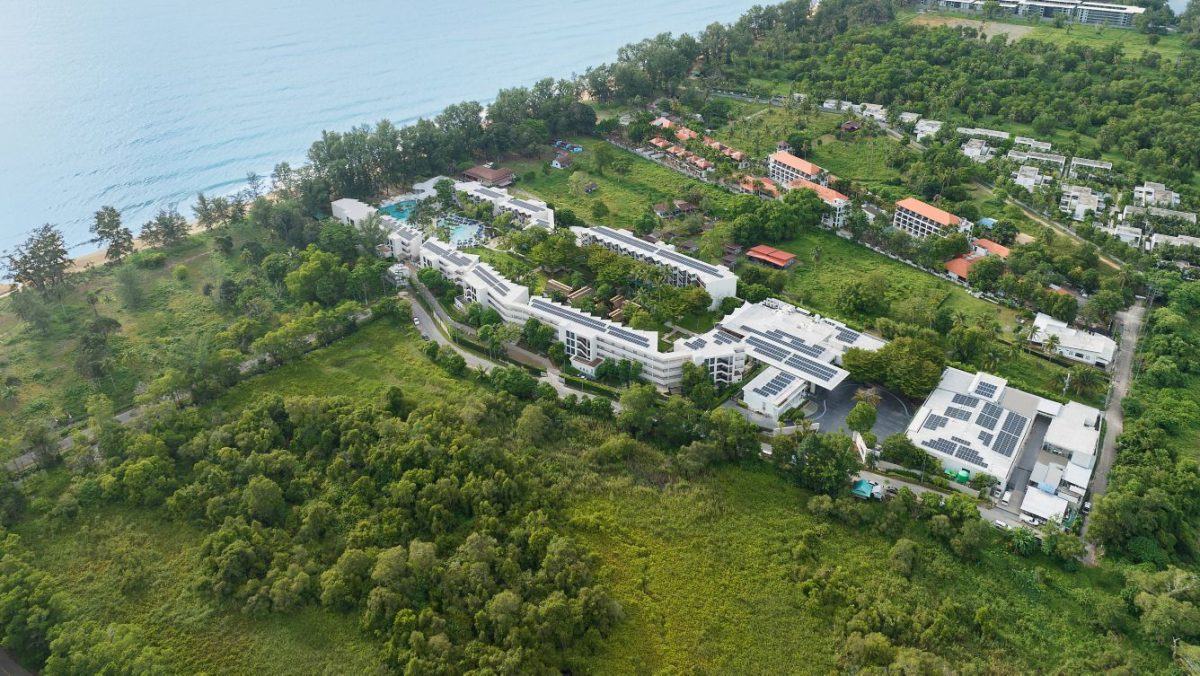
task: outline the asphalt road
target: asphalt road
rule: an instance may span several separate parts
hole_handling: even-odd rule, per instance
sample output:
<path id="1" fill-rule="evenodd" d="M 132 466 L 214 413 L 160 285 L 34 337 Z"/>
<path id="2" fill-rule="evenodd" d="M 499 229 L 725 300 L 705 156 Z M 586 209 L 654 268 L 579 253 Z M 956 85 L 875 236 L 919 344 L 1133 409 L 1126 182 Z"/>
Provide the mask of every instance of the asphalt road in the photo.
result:
<path id="1" fill-rule="evenodd" d="M 1123 429 L 1122 401 L 1129 391 L 1132 378 L 1132 370 L 1134 354 L 1145 313 L 1145 306 L 1140 301 L 1116 316 L 1120 326 L 1121 344 L 1111 377 L 1112 387 L 1107 408 L 1105 409 L 1106 433 L 1092 478 L 1091 486 L 1092 498 L 1104 494 L 1107 488 L 1108 477 L 1115 458 L 1115 439 Z"/>

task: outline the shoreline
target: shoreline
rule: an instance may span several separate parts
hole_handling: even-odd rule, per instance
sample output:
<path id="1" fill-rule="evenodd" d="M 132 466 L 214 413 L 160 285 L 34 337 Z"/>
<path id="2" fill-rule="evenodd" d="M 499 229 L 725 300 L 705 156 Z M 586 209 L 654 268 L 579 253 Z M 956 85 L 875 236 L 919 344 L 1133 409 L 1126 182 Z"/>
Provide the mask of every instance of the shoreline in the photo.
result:
<path id="1" fill-rule="evenodd" d="M 67 274 L 81 273 L 96 267 L 101 267 L 109 262 L 105 249 L 101 248 L 72 258 L 66 270 Z M 188 221 L 188 227 L 187 238 L 206 231 L 197 221 Z M 8 282 L 0 282 L 0 299 L 7 297 L 16 289 L 16 285 Z M 151 247 L 140 236 L 133 239 L 133 252 L 139 252 Z"/>

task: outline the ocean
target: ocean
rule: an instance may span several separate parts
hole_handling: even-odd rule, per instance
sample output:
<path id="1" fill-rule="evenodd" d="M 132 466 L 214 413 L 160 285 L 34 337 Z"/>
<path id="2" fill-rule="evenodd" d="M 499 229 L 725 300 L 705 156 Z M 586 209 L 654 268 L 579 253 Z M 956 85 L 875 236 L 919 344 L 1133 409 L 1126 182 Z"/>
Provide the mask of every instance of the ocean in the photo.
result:
<path id="1" fill-rule="evenodd" d="M 344 4 L 317 0 L 123 0 L 111 3 L 70 0 L 0 0 L 0 101 L 0 251 L 10 249 L 43 222 L 58 225 L 75 255 L 91 251 L 88 229 L 94 211 L 107 204 L 121 209 L 125 223 L 136 230 L 161 207 L 177 205 L 186 216 L 195 193 L 224 194 L 241 189 L 248 171 L 268 175 L 278 161 L 302 162 L 307 148 L 323 129 L 339 130 L 388 118 L 400 125 L 437 114 L 446 105 L 464 100 L 488 101 L 499 88 L 531 84 L 544 77 L 565 77 L 614 58 L 619 46 L 664 32 L 698 32 L 713 21 L 729 22 L 760 0 L 567 0 L 483 1 L 360 0 Z"/>

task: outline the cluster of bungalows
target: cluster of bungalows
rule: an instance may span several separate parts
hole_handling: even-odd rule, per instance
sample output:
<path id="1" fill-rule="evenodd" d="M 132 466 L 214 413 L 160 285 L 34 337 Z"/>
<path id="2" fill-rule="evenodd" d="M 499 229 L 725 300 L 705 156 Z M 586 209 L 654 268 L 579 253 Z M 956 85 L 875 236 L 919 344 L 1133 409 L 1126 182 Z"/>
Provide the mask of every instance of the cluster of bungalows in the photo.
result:
<path id="1" fill-rule="evenodd" d="M 941 462 L 948 475 L 964 482 L 976 473 L 996 477 L 1004 487 L 1023 494 L 1019 509 L 1023 519 L 1031 523 L 1065 519 L 1069 508 L 1079 506 L 1087 489 L 1101 438 L 1099 410 L 1073 402 L 1062 404 L 1010 387 L 1005 379 L 986 373 L 970 373 L 950 366 L 911 421 L 906 434 L 915 445 Z"/>
<path id="2" fill-rule="evenodd" d="M 672 143 L 661 137 L 656 137 L 650 140 L 650 144 L 674 158 L 679 162 L 690 166 L 699 171 L 704 172 L 711 171 L 716 167 L 711 161 L 697 154 L 693 153 L 682 146 Z"/>
<path id="3" fill-rule="evenodd" d="M 650 122 L 652 126 L 662 129 L 672 129 L 677 139 L 681 142 L 685 142 L 699 138 L 704 146 L 719 153 L 734 162 L 740 168 L 747 166 L 749 159 L 747 154 L 735 148 L 728 146 L 709 136 L 703 136 L 688 127 L 677 124 L 665 117 L 660 117 Z M 694 167 L 703 171 L 713 170 L 714 166 L 711 161 L 659 136 L 651 139 L 650 144 L 657 148 Z"/>
<path id="4" fill-rule="evenodd" d="M 1046 20 L 1059 18 L 1077 23 L 1128 28 L 1133 26 L 1136 17 L 1146 11 L 1144 7 L 1079 0 L 1001 0 L 994 6 L 1013 15 Z M 926 4 L 940 9 L 963 12 L 985 12 L 989 6 L 987 0 L 926 0 Z"/>

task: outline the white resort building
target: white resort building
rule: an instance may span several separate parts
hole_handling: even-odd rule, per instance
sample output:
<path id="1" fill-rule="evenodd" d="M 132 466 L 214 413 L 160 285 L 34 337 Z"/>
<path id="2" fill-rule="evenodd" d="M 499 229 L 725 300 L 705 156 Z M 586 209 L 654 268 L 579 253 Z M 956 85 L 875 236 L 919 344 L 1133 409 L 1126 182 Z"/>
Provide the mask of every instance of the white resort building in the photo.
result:
<path id="1" fill-rule="evenodd" d="M 1162 183 L 1146 181 L 1142 186 L 1137 186 L 1133 190 L 1134 203 L 1140 206 L 1172 207 L 1178 205 L 1181 200 L 1180 194 L 1170 190 Z"/>
<path id="2" fill-rule="evenodd" d="M 782 185 L 786 185 L 798 179 L 804 179 L 822 185 L 828 185 L 828 173 L 818 165 L 793 155 L 786 151 L 778 151 L 769 155 L 767 166 L 769 178 Z"/>
<path id="3" fill-rule="evenodd" d="M 892 227 L 902 230 L 915 237 L 924 238 L 933 235 L 941 235 L 953 232 L 968 232 L 972 223 L 964 219 L 914 198 L 907 198 L 897 202 Z"/>
<path id="4" fill-rule="evenodd" d="M 710 309 L 716 308 L 724 298 L 737 295 L 737 276 L 724 265 L 711 264 L 679 253 L 670 245 L 652 243 L 637 237 L 630 231 L 599 226 L 591 227 L 575 227 L 571 228 L 580 245 L 597 244 L 617 253 L 663 268 L 669 273 L 668 282 L 675 286 L 701 286 L 708 292 L 712 300 Z"/>
<path id="5" fill-rule="evenodd" d="M 1090 187 L 1073 185 L 1063 185 L 1059 208 L 1062 212 L 1070 214 L 1073 220 L 1083 221 L 1088 213 L 1099 213 L 1105 210 L 1105 194 L 1093 191 Z"/>

